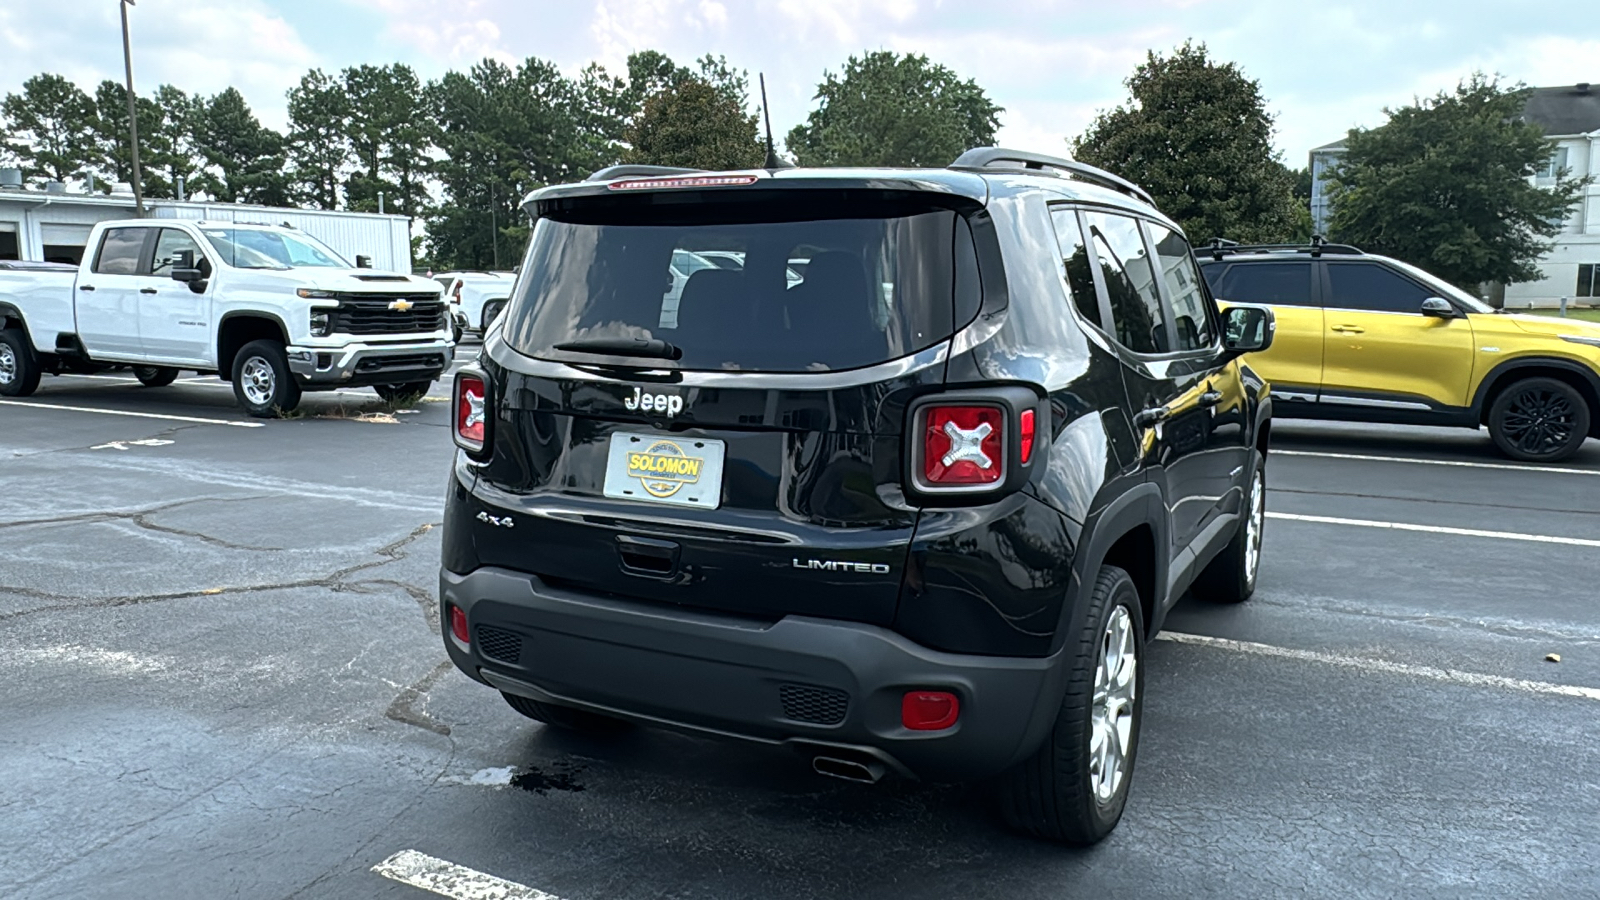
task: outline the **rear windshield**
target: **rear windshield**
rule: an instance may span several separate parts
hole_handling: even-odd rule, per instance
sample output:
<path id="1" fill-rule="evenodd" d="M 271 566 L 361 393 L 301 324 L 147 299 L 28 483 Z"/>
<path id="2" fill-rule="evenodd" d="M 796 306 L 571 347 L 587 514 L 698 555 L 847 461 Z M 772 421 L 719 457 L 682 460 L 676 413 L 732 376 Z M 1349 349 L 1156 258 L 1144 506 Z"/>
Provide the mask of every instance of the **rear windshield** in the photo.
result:
<path id="1" fill-rule="evenodd" d="M 546 213 L 535 225 L 519 291 L 506 318 L 505 337 L 513 348 L 527 355 L 581 362 L 584 354 L 552 349 L 559 343 L 605 338 L 662 339 L 682 350 L 681 360 L 666 365 L 684 369 L 783 372 L 827 371 L 859 367 L 905 356 L 947 339 L 955 329 L 956 266 L 976 268 L 971 236 L 964 220 L 950 209 L 866 202 L 800 205 L 779 200 L 765 203 L 578 206 Z M 962 276 L 963 290 L 976 293 L 976 278 Z M 961 308 L 975 314 L 977 302 L 963 302 Z"/>

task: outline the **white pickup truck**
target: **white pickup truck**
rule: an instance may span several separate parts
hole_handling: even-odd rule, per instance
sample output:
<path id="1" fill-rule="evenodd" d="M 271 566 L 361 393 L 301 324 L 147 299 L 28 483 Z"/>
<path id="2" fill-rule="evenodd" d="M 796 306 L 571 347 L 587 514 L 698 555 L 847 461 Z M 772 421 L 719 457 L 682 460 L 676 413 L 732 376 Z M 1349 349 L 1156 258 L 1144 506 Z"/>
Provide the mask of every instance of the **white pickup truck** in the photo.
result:
<path id="1" fill-rule="evenodd" d="M 231 380 L 238 403 L 253 416 L 270 417 L 295 409 L 303 392 L 372 385 L 386 400 L 421 393 L 450 365 L 454 352 L 451 324 L 439 284 L 427 278 L 373 271 L 360 256 L 355 267 L 312 237 L 289 227 L 149 219 L 104 222 L 94 227 L 80 267 L 35 263 L 0 263 L 0 395 L 27 396 L 36 389 L 42 373 L 86 372 L 112 365 L 131 365 L 140 382 L 153 387 L 169 385 L 183 369 Z"/>

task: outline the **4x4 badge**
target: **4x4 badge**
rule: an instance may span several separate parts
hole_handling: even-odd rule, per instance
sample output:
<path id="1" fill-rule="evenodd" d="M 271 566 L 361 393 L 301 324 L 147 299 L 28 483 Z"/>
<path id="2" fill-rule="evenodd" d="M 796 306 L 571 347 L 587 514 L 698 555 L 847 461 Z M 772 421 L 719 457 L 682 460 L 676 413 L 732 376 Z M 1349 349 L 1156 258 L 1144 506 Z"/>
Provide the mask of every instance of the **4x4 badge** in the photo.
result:
<path id="1" fill-rule="evenodd" d="M 625 407 L 631 411 L 647 411 L 661 413 L 670 418 L 684 409 L 684 401 L 681 396 L 665 394 L 652 394 L 643 392 L 641 388 L 635 387 L 633 396 L 624 400 Z"/>
<path id="2" fill-rule="evenodd" d="M 499 527 L 510 528 L 514 528 L 514 521 L 509 515 L 502 517 L 491 516 L 485 512 L 480 511 L 477 515 L 476 519 L 491 525 Z"/>

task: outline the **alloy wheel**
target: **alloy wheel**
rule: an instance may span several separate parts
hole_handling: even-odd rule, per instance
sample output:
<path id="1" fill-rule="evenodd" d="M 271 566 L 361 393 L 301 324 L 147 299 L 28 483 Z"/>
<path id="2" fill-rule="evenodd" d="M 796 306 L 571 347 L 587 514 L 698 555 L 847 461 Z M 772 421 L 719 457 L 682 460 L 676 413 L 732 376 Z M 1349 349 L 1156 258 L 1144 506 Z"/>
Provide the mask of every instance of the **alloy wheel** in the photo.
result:
<path id="1" fill-rule="evenodd" d="M 270 362 L 260 356 L 254 356 L 245 361 L 241 369 L 241 387 L 247 399 L 254 405 L 265 406 L 273 401 L 276 391 L 276 376 Z"/>
<path id="2" fill-rule="evenodd" d="M 17 378 L 18 366 L 15 352 L 9 344 L 0 344 L 0 385 L 9 385 Z"/>
<path id="3" fill-rule="evenodd" d="M 1248 585 L 1253 586 L 1256 580 L 1261 556 L 1261 547 L 1264 530 L 1265 500 L 1264 473 L 1258 470 L 1253 478 L 1249 504 L 1249 512 L 1246 526 L 1245 573 Z"/>
<path id="4" fill-rule="evenodd" d="M 1503 415 L 1501 430 L 1508 442 L 1524 453 L 1531 455 L 1542 455 L 1557 451 L 1568 444 L 1575 428 L 1577 415 L 1568 397 L 1555 391 L 1542 388 L 1530 388 L 1520 392 L 1514 397 Z"/>
<path id="5" fill-rule="evenodd" d="M 1108 803 L 1116 794 L 1126 777 L 1137 688 L 1137 642 L 1131 617 L 1124 606 L 1119 605 L 1112 611 L 1102 637 L 1096 674 L 1091 719 L 1089 775 L 1096 799 L 1101 803 Z"/>

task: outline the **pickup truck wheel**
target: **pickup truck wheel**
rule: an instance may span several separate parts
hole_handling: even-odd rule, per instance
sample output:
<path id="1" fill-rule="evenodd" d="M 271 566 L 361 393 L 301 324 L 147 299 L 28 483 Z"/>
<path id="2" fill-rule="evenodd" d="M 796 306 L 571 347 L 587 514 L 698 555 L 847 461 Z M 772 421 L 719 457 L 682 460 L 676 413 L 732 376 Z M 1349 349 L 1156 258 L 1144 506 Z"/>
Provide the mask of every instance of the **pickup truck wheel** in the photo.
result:
<path id="1" fill-rule="evenodd" d="M 1513 383 L 1498 395 L 1491 406 L 1488 422 L 1491 437 L 1503 454 L 1516 460 L 1532 462 L 1552 462 L 1566 459 L 1577 452 L 1589 435 L 1591 411 L 1582 395 L 1569 384 L 1553 378 L 1533 377 Z"/>
<path id="2" fill-rule="evenodd" d="M 301 398 L 302 391 L 295 382 L 289 368 L 285 349 L 282 344 L 271 340 L 257 340 L 246 344 L 234 358 L 232 382 L 237 401 L 251 416 L 265 418 L 275 418 L 296 408 Z"/>
<path id="3" fill-rule="evenodd" d="M 136 378 L 146 387 L 160 387 L 170 385 L 176 378 L 180 371 L 176 368 L 155 366 L 136 366 L 132 368 Z"/>
<path id="4" fill-rule="evenodd" d="M 1029 835 L 1076 845 L 1092 845 L 1107 836 L 1117 825 L 1125 806 L 1137 751 L 1143 699 L 1143 671 L 1139 658 L 1145 645 L 1140 598 L 1130 576 L 1119 567 L 1107 566 L 1100 571 L 1088 602 L 1083 633 L 1068 645 L 1065 665 L 1070 667 L 1066 691 L 1053 728 L 1038 752 L 1001 777 L 999 796 L 1002 815 L 1010 826 Z"/>
<path id="5" fill-rule="evenodd" d="M 408 405 L 415 402 L 426 394 L 432 383 L 431 381 L 422 381 L 409 383 L 382 385 L 375 385 L 374 390 L 385 401 L 393 405 Z"/>
<path id="6" fill-rule="evenodd" d="M 22 330 L 13 328 L 0 331 L 0 395 L 19 397 L 31 396 L 36 390 L 41 379 L 41 369 L 28 339 Z"/>
<path id="7" fill-rule="evenodd" d="M 1231 541 L 1207 566 L 1197 578 L 1191 589 L 1197 598 L 1216 603 L 1240 603 L 1249 599 L 1255 589 L 1261 556 L 1261 545 L 1264 532 L 1266 488 L 1264 474 L 1264 460 L 1252 459 L 1252 474 L 1243 516 Z"/>
<path id="8" fill-rule="evenodd" d="M 562 729 L 598 735 L 618 733 L 629 728 L 630 722 L 578 709 L 547 704 L 528 698 L 503 692 L 502 696 L 513 709 L 534 720 Z"/>

